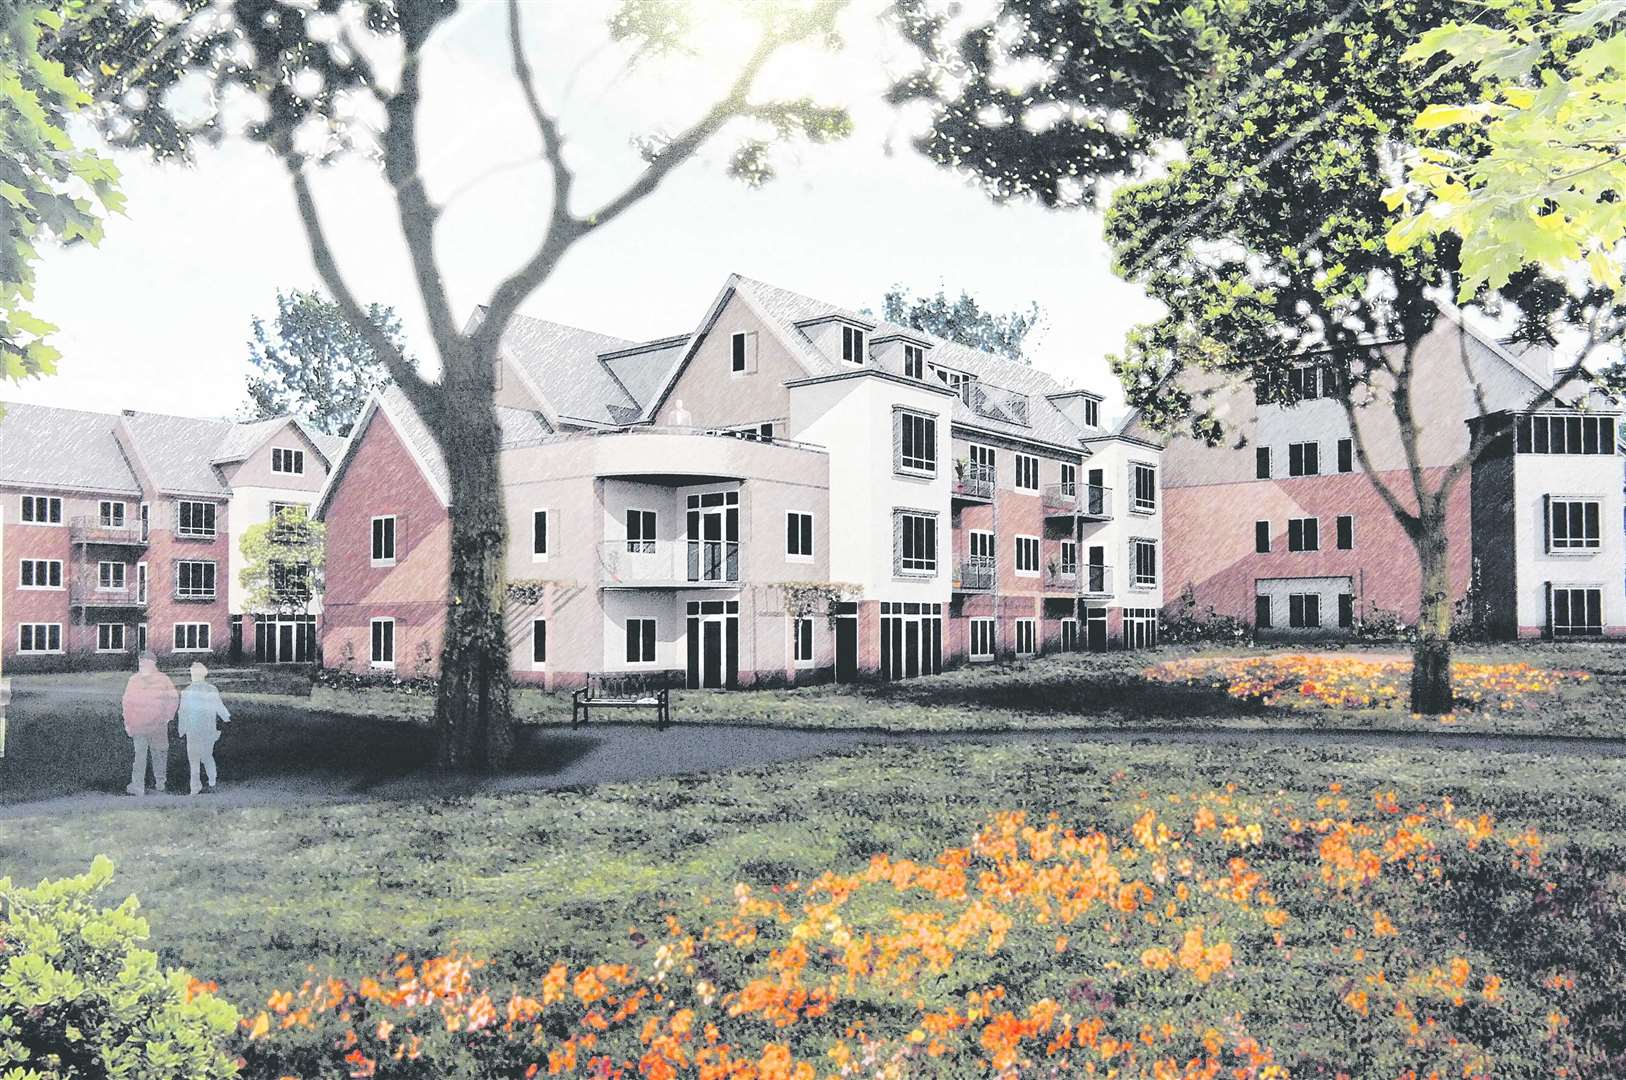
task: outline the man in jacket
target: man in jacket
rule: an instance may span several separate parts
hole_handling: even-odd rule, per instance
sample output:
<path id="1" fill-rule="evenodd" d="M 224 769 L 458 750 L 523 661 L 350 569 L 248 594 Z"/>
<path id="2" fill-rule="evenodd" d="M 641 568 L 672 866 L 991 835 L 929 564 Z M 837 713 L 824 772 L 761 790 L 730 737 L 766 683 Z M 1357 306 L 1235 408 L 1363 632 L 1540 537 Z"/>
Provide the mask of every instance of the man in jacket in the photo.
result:
<path id="1" fill-rule="evenodd" d="M 191 668 L 191 683 L 180 695 L 178 731 L 186 740 L 189 768 L 190 794 L 196 796 L 202 789 L 200 771 L 206 772 L 208 787 L 213 791 L 217 782 L 217 771 L 213 748 L 219 736 L 216 722 L 229 722 L 230 716 L 216 687 L 206 681 L 208 670 L 203 663 L 194 663 Z"/>
<path id="2" fill-rule="evenodd" d="M 158 670 L 154 653 L 147 651 L 141 654 L 137 673 L 129 679 L 122 701 L 124 726 L 133 743 L 134 756 L 128 793 L 137 796 L 144 795 L 147 766 L 150 757 L 155 790 L 162 793 L 165 789 L 168 751 L 169 723 L 176 713 L 179 697 L 174 684 L 168 676 Z"/>

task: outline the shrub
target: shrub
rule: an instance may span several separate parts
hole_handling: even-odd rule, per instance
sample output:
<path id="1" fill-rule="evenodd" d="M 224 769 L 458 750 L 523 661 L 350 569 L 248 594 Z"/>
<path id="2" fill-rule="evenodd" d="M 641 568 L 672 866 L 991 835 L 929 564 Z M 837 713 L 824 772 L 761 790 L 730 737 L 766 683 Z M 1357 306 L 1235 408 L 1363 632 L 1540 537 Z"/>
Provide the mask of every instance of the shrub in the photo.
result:
<path id="1" fill-rule="evenodd" d="M 1159 631 L 1160 640 L 1166 644 L 1236 644 L 1248 641 L 1253 633 L 1251 625 L 1234 616 L 1219 613 L 1214 606 L 1199 607 L 1194 586 L 1188 582 L 1177 599 L 1165 607 Z"/>
<path id="2" fill-rule="evenodd" d="M 434 698 L 438 691 L 438 681 L 434 676 L 422 675 L 404 677 L 392 671 L 377 670 L 357 671 L 342 667 L 330 668 L 323 667 L 317 670 L 314 677 L 314 685 L 342 691 L 382 690 L 408 695 Z"/>
<path id="3" fill-rule="evenodd" d="M 99 856 L 86 874 L 25 889 L 0 878 L 0 1075 L 10 1080 L 73 1080 L 104 1077 L 137 1080 L 189 1080 L 236 1076 L 239 1064 L 226 1047 L 238 1023 L 235 1009 L 213 994 L 214 985 L 200 983 L 178 970 L 161 970 L 156 954 L 137 945 L 149 936 L 134 896 L 113 908 L 98 907 L 96 900 L 113 878 L 113 865 Z"/>

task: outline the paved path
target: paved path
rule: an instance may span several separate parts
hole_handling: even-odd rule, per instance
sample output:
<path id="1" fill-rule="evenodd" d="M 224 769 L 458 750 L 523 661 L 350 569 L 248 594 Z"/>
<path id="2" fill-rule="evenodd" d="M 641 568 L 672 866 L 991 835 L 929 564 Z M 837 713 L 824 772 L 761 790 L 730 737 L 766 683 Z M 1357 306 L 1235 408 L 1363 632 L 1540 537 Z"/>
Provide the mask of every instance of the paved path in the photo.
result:
<path id="1" fill-rule="evenodd" d="M 529 733 L 524 771 L 489 780 L 446 779 L 424 772 L 368 779 L 338 773 L 280 774 L 233 783 L 228 776 L 218 793 L 196 797 L 150 794 L 139 799 L 120 794 L 86 793 L 0 806 L 0 820 L 157 807 L 181 809 L 325 804 L 384 799 L 415 799 L 490 793 L 552 790 L 790 762 L 867 745 L 1013 744 L 1023 742 L 1120 744 L 1177 742 L 1197 745 L 1282 746 L 1356 746 L 1408 750 L 1431 749 L 1461 753 L 1525 753 L 1626 758 L 1626 739 L 1507 736 L 1468 733 L 1327 731 L 1311 729 L 1221 729 L 1191 730 L 1140 728 L 970 733 L 892 733 L 869 731 L 816 731 L 747 726 L 678 724 L 661 733 L 646 725 L 595 723 L 582 729 L 544 728 Z"/>

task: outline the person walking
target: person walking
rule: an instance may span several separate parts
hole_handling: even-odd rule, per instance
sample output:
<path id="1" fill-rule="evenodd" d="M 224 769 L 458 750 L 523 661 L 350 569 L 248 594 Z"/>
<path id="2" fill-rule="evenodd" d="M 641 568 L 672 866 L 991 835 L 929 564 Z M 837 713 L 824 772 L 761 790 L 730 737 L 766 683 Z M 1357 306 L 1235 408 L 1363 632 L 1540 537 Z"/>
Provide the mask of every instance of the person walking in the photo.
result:
<path id="1" fill-rule="evenodd" d="M 180 695 L 178 730 L 186 740 L 189 769 L 190 794 L 196 796 L 202 789 L 200 770 L 206 774 L 208 789 L 216 788 L 218 773 L 212 750 L 220 735 L 215 722 L 229 722 L 231 718 L 216 687 L 206 681 L 208 670 L 200 661 L 191 666 L 191 683 Z"/>
<path id="2" fill-rule="evenodd" d="M 132 740 L 134 754 L 128 793 L 135 796 L 144 795 L 147 767 L 150 759 L 155 791 L 165 791 L 168 754 L 169 724 L 176 714 L 179 697 L 173 681 L 157 668 L 155 655 L 148 650 L 140 654 L 137 671 L 128 682 L 121 701 L 125 730 Z"/>

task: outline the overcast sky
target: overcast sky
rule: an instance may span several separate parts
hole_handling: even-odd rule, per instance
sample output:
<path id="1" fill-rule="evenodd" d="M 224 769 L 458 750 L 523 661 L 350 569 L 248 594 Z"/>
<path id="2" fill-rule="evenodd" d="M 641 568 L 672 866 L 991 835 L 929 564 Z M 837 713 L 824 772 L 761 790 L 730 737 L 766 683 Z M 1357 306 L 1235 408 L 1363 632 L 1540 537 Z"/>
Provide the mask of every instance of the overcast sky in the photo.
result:
<path id="1" fill-rule="evenodd" d="M 1131 325 L 1155 314 L 1144 295 L 1112 277 L 1097 215 L 992 204 L 979 189 L 921 157 L 909 143 L 923 118 L 899 114 L 880 98 L 889 78 L 907 62 L 907 49 L 863 7 L 848 14 L 843 52 L 791 55 L 769 72 L 765 87 L 850 106 L 857 129 L 844 143 L 779 152 L 777 180 L 753 191 L 724 175 L 730 143 L 719 142 L 634 210 L 578 246 L 521 312 L 628 338 L 643 339 L 688 332 L 733 270 L 843 305 L 877 307 L 888 286 L 964 289 L 995 310 L 1039 302 L 1046 316 L 1036 362 L 1063 380 L 1119 396 L 1105 361 Z M 228 415 L 242 403 L 250 318 L 273 312 L 276 289 L 318 284 L 284 177 L 272 158 L 248 143 L 230 142 L 218 149 L 201 148 L 194 167 L 155 166 L 135 155 L 118 155 L 129 205 L 100 248 L 49 252 L 39 273 L 38 313 L 63 327 L 54 341 L 65 352 L 59 375 L 2 390 L 12 400 L 105 410 L 132 408 L 197 415 Z M 505 4 L 477 0 L 437 35 L 427 70 L 422 142 L 431 192 L 452 202 L 439 228 L 439 252 L 459 315 L 468 313 L 535 244 L 548 210 L 547 174 L 536 162 L 538 144 L 507 66 Z M 597 203 L 630 179 L 641 165 L 628 140 L 693 117 L 735 70 L 726 45 L 708 50 L 705 60 L 626 70 L 603 30 L 609 4 L 529 0 L 526 38 L 540 82 L 566 127 L 569 159 L 580 173 L 578 210 Z M 431 351 L 387 190 L 371 162 L 354 159 L 321 171 L 317 189 L 346 274 L 358 296 L 397 307 L 414 351 Z"/>

